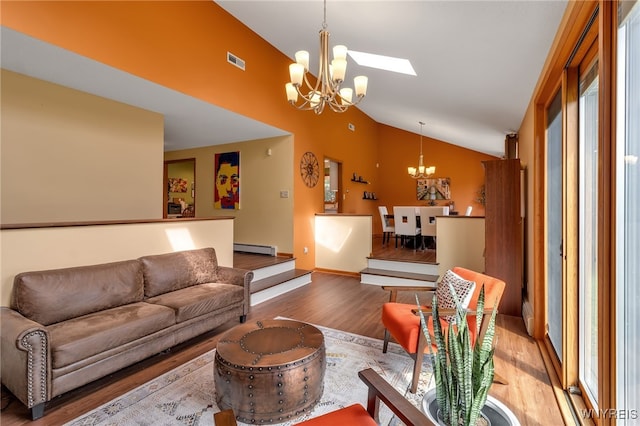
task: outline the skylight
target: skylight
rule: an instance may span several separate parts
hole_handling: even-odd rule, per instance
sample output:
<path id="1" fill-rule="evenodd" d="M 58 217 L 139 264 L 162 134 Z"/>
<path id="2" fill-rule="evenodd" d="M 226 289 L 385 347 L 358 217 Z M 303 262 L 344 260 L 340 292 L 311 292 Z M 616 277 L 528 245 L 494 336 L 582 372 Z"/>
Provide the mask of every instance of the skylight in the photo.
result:
<path id="1" fill-rule="evenodd" d="M 348 54 L 358 65 L 385 70 L 415 76 L 417 75 L 409 60 L 400 58 L 397 58 L 356 51 L 348 50 Z"/>

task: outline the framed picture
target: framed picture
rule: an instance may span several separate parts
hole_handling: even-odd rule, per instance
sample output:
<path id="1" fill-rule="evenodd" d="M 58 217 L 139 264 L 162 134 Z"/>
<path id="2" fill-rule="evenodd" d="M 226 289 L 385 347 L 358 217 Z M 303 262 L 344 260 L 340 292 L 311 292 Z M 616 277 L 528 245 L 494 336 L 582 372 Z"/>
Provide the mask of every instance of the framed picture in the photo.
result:
<path id="1" fill-rule="evenodd" d="M 168 178 L 169 193 L 170 192 L 174 192 L 178 193 L 187 192 L 187 187 L 188 185 L 187 180 L 185 180 L 181 178 Z"/>
<path id="2" fill-rule="evenodd" d="M 426 178 L 426 179 L 417 179 L 417 200 L 448 200 L 451 198 L 450 189 L 450 178 Z"/>
<path id="3" fill-rule="evenodd" d="M 214 165 L 215 169 L 214 202 L 214 208 L 221 209 L 228 209 L 237 210 L 241 207 L 239 203 L 240 197 L 240 151 L 235 152 L 219 153 L 215 154 L 215 160 Z"/>

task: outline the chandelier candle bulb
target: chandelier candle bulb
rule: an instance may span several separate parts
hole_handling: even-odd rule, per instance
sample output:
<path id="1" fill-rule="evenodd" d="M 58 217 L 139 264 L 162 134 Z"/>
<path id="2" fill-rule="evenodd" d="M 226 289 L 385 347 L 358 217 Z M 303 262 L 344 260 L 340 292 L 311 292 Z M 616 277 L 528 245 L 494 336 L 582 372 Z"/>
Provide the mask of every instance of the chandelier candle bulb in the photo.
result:
<path id="1" fill-rule="evenodd" d="M 358 97 L 364 97 L 366 94 L 368 82 L 368 77 L 364 76 L 358 76 L 354 78 L 354 83 L 356 95 Z"/>
<path id="2" fill-rule="evenodd" d="M 294 63 L 289 66 L 291 81 L 291 83 L 295 86 L 299 86 L 302 84 L 304 72 L 304 66 L 298 63 Z"/>
<path id="3" fill-rule="evenodd" d="M 296 102 L 298 98 L 298 93 L 296 89 L 292 83 L 286 83 L 285 88 L 286 86 L 287 98 L 289 102 Z"/>
<path id="4" fill-rule="evenodd" d="M 335 45 L 333 49 L 334 59 L 342 59 L 346 61 L 347 51 L 347 47 L 343 45 Z"/>
<path id="5" fill-rule="evenodd" d="M 312 107 L 315 107 L 320 103 L 321 99 L 321 93 L 317 91 L 313 91 L 311 92 L 310 93 L 310 103 Z"/>
<path id="6" fill-rule="evenodd" d="M 353 90 L 350 88 L 342 88 L 340 91 L 340 95 L 342 99 L 342 103 L 343 105 L 347 105 L 351 103 L 352 101 Z"/>
<path id="7" fill-rule="evenodd" d="M 333 81 L 339 83 L 343 82 L 346 74 L 347 63 L 346 59 L 334 59 L 331 64 L 333 69 L 332 76 Z"/>
<path id="8" fill-rule="evenodd" d="M 308 72 L 309 68 L 309 53 L 306 51 L 302 50 L 295 53 L 296 64 L 297 63 L 304 66 L 304 72 Z"/>

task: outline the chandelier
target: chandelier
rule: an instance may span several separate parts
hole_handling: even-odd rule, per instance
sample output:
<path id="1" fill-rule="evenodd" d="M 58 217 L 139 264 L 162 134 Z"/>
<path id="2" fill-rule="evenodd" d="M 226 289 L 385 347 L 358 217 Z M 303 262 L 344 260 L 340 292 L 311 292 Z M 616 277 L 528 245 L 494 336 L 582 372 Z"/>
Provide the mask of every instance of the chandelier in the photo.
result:
<path id="1" fill-rule="evenodd" d="M 347 47 L 343 45 L 336 45 L 333 49 L 334 59 L 329 63 L 329 34 L 326 21 L 326 0 L 324 0 L 324 18 L 320 35 L 320 64 L 315 86 L 310 83 L 308 78 L 309 64 L 309 51 L 299 51 L 295 53 L 295 62 L 289 66 L 291 82 L 285 84 L 288 102 L 299 110 L 312 110 L 317 114 L 321 114 L 326 106 L 335 112 L 344 112 L 351 106 L 358 104 L 366 94 L 368 80 L 366 76 L 358 76 L 354 78 L 355 94 L 357 99 L 353 100 L 353 88 L 340 88 L 346 75 L 347 59 L 346 61 Z M 302 97 L 302 103 L 298 104 L 298 96 Z"/>
<path id="2" fill-rule="evenodd" d="M 417 179 L 422 179 L 427 178 L 435 173 L 435 166 L 425 167 L 423 163 L 422 138 L 422 130 L 425 123 L 420 120 L 420 151 L 419 162 L 418 167 L 408 167 L 408 173 L 412 178 Z"/>

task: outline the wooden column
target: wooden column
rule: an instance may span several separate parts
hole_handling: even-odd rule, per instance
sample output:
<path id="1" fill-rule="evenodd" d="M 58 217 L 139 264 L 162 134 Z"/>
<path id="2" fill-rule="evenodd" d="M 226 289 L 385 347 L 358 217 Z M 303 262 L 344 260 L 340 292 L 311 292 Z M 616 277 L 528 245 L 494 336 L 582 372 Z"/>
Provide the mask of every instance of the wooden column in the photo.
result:
<path id="1" fill-rule="evenodd" d="M 519 159 L 483 161 L 485 172 L 485 188 L 486 194 L 485 217 L 485 274 L 505 280 L 506 286 L 499 308 L 501 314 L 521 316 L 522 306 L 523 280 L 523 241 L 524 225 L 521 192 L 521 165 Z"/>

